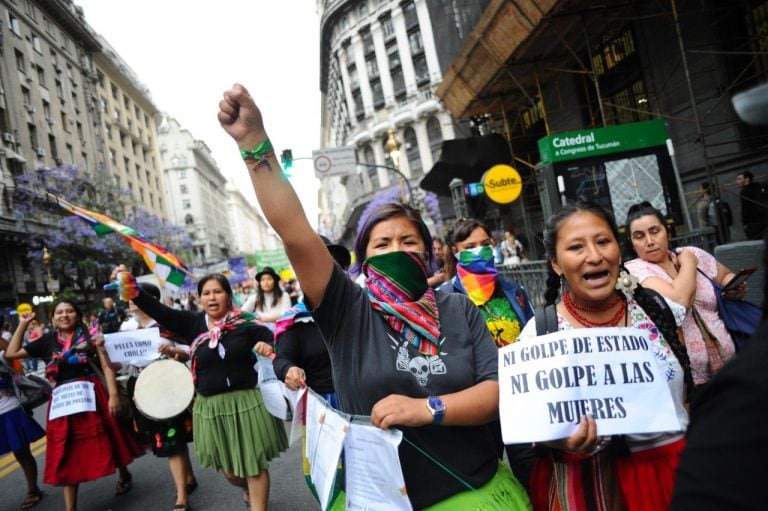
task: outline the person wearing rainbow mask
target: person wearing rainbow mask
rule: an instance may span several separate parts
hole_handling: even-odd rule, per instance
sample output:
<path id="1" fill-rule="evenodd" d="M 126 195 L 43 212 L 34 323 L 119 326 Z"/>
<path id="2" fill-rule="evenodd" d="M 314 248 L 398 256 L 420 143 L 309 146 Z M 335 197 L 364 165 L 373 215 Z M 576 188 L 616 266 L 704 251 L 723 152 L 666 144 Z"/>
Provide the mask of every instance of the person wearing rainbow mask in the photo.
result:
<path id="1" fill-rule="evenodd" d="M 516 341 L 524 325 L 534 314 L 528 295 L 520 285 L 501 276 L 496 267 L 490 231 L 484 223 L 476 219 L 459 218 L 454 224 L 451 230 L 451 247 L 456 259 L 456 275 L 437 289 L 441 291 L 465 294 L 480 310 L 496 345 L 500 348 Z M 500 422 L 498 420 L 489 424 L 496 440 L 499 456 L 502 457 L 505 449 L 511 467 L 518 479 L 527 489 L 529 477 L 533 467 L 534 455 L 531 445 L 504 445 L 501 436 Z"/>

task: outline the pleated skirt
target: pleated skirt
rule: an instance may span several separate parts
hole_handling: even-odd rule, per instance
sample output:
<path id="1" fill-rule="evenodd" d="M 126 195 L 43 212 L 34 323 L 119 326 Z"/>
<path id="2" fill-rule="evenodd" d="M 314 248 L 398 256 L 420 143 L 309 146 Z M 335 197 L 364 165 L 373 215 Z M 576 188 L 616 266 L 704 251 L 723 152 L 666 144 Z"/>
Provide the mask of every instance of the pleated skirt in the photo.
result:
<path id="1" fill-rule="evenodd" d="M 201 465 L 234 474 L 239 477 L 255 476 L 268 467 L 269 461 L 288 448 L 287 435 L 282 421 L 272 416 L 265 407 L 260 391 L 256 388 L 228 392 L 211 396 L 197 396 L 193 408 L 193 426 L 196 454 Z"/>

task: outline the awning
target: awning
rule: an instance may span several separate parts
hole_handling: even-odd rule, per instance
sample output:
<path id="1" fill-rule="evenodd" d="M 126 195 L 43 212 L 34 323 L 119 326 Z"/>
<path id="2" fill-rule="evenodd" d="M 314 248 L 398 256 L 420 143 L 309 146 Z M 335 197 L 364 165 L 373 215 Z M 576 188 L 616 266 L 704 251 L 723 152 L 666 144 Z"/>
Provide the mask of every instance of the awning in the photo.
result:
<path id="1" fill-rule="evenodd" d="M 509 164 L 512 158 L 508 143 L 502 135 L 496 133 L 487 135 L 443 141 L 441 155 L 438 161 L 420 182 L 420 187 L 425 190 L 433 192 L 438 195 L 450 196 L 449 184 L 454 178 L 462 179 L 466 184 L 480 181 L 483 174 L 494 165 L 502 163 Z"/>

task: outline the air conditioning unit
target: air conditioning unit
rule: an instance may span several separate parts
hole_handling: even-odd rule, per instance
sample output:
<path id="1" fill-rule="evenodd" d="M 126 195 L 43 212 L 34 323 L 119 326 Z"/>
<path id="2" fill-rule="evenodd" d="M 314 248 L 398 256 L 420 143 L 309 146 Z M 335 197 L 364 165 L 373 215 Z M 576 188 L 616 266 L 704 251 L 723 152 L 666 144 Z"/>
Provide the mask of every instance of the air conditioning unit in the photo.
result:
<path id="1" fill-rule="evenodd" d="M 8 132 L 3 132 L 2 137 L 4 142 L 12 143 L 16 142 L 13 134 Z"/>
<path id="2" fill-rule="evenodd" d="M 25 104 L 24 106 L 27 111 L 31 114 L 36 112 L 36 107 L 30 104 Z"/>
<path id="3" fill-rule="evenodd" d="M 37 149 L 36 147 L 36 152 L 37 156 L 42 158 L 46 156 L 46 152 L 44 148 L 40 147 L 38 147 Z"/>
<path id="4" fill-rule="evenodd" d="M 46 117 L 46 120 L 48 124 L 52 126 L 54 123 L 55 122 L 53 118 L 51 117 Z"/>

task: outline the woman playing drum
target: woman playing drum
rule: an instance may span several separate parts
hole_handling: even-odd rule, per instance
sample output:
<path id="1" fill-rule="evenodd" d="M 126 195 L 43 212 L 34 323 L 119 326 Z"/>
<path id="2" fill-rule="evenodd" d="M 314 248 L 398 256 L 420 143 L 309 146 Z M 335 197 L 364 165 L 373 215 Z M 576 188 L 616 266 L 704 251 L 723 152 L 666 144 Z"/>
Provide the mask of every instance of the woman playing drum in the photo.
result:
<path id="1" fill-rule="evenodd" d="M 203 277 L 198 284 L 198 292 L 204 312 L 200 313 L 176 310 L 165 306 L 139 287 L 132 275 L 119 266 L 113 275 L 118 279 L 122 298 L 133 302 L 140 309 L 191 345 L 190 352 L 197 396 L 193 408 L 193 424 L 196 452 L 201 465 L 213 467 L 221 471 L 230 482 L 244 490 L 253 511 L 266 509 L 269 487 L 268 461 L 287 448 L 287 437 L 282 423 L 267 412 L 257 385 L 255 345 L 260 342 L 272 342 L 272 332 L 256 320 L 252 314 L 244 313 L 233 306 L 232 290 L 227 278 L 220 274 L 211 274 Z"/>
<path id="2" fill-rule="evenodd" d="M 173 509 L 188 509 L 188 494 L 196 488 L 197 484 L 190 461 L 187 443 L 192 441 L 192 415 L 186 408 L 181 414 L 165 420 L 155 420 L 142 414 L 136 407 L 134 397 L 137 378 L 147 364 L 137 363 L 122 366 L 122 372 L 129 373 L 128 390 L 135 429 L 140 443 L 150 446 L 156 457 L 168 457 L 169 466 L 176 488 L 176 503 Z M 128 311 L 133 315 L 135 328 L 141 329 L 156 327 L 160 327 L 161 343 L 159 350 L 164 356 L 183 362 L 189 360 L 188 347 L 177 346 L 172 334 L 136 306 L 133 302 L 129 301 Z M 161 293 L 158 287 L 148 283 L 141 285 L 143 289 L 155 299 L 160 301 Z M 156 398 L 165 400 L 171 397 L 157 393 Z"/>

